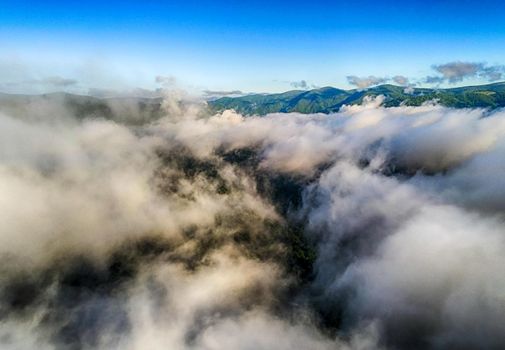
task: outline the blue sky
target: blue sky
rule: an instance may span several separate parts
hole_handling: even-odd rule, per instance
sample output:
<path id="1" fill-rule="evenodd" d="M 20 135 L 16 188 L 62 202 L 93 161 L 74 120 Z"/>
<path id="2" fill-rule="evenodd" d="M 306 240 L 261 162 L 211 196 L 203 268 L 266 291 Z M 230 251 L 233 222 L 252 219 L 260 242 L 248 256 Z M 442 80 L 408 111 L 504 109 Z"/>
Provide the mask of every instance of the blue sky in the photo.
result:
<path id="1" fill-rule="evenodd" d="M 258 91 L 282 91 L 292 89 L 293 83 L 305 80 L 308 86 L 323 86 L 352 87 L 347 76 L 391 78 L 399 74 L 423 85 L 424 77 L 439 74 L 432 66 L 453 62 L 485 63 L 489 66 L 505 64 L 505 27 L 503 23 L 504 3 L 500 1 L 363 1 L 196 1 L 190 0 L 180 1 L 14 1 L 0 0 L 0 83 L 37 81 L 56 76 L 77 80 L 80 85 L 113 88 L 124 86 L 156 87 L 156 75 L 174 76 L 181 85 L 197 89 Z M 452 84 L 459 85 L 484 82 L 477 73 Z M 448 80 L 441 85 L 451 85 Z"/>

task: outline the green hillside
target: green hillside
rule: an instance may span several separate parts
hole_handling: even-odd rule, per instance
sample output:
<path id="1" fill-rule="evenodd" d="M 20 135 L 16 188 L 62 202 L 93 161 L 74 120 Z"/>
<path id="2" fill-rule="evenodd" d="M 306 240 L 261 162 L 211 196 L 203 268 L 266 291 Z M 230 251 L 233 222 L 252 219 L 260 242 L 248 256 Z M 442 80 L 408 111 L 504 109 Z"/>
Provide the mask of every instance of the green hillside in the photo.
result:
<path id="1" fill-rule="evenodd" d="M 493 108 L 505 107 L 505 82 L 491 84 L 444 89 L 415 88 L 408 90 L 403 87 L 386 84 L 363 90 L 344 90 L 328 87 L 305 91 L 296 90 L 278 94 L 256 94 L 239 97 L 226 97 L 208 102 L 212 111 L 221 111 L 227 109 L 233 109 L 243 114 L 250 115 L 262 115 L 276 112 L 329 113 L 338 111 L 341 106 L 346 105 L 360 104 L 365 96 L 372 96 L 385 95 L 384 105 L 388 107 L 401 105 L 416 106 L 420 105 L 427 101 L 436 100 L 442 105 L 457 108 L 468 108 L 481 107 L 495 109 Z"/>

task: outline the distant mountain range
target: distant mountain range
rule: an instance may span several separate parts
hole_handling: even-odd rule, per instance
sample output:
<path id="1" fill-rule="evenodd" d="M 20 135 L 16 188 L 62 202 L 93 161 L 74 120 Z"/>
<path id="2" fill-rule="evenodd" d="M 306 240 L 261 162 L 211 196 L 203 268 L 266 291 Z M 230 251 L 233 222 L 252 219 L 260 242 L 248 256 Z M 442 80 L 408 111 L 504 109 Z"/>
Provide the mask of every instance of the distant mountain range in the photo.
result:
<path id="1" fill-rule="evenodd" d="M 264 115 L 269 113 L 282 112 L 317 113 L 329 113 L 338 111 L 344 105 L 361 104 L 366 96 L 372 96 L 385 95 L 384 105 L 388 107 L 402 105 L 417 106 L 429 101 L 433 100 L 445 106 L 457 108 L 468 108 L 481 107 L 495 109 L 493 108 L 505 107 L 505 82 L 491 84 L 444 89 L 416 88 L 408 88 L 387 84 L 361 90 L 356 89 L 344 90 L 331 87 L 325 87 L 306 91 L 296 90 L 274 94 L 254 94 L 238 97 L 224 97 L 208 102 L 212 111 L 221 111 L 227 109 L 233 109 L 245 115 Z"/>
<path id="2" fill-rule="evenodd" d="M 140 125 L 160 118 L 163 114 L 161 106 L 162 98 L 124 97 L 119 97 L 105 98 L 72 94 L 68 93 L 52 93 L 37 95 L 9 94 L 0 93 L 0 112 L 21 119 L 29 120 L 54 119 L 59 119 L 69 117 L 80 119 L 95 118 L 101 118 L 115 121 L 126 124 L 135 125 Z"/>
<path id="3" fill-rule="evenodd" d="M 385 95 L 384 103 L 386 107 L 403 105 L 416 106 L 432 100 L 437 101 L 442 105 L 457 108 L 469 108 L 480 107 L 493 109 L 505 106 L 505 82 L 485 85 L 461 87 L 448 89 L 408 88 L 391 85 L 382 85 L 363 90 L 345 90 L 329 87 L 304 91 L 296 90 L 275 94 L 254 94 L 237 97 L 223 97 L 208 102 L 208 113 L 214 113 L 227 109 L 233 109 L 245 115 L 262 115 L 279 112 L 320 113 L 336 112 L 344 105 L 360 104 L 366 96 Z M 45 119 L 70 115 L 79 119 L 94 118 L 103 118 L 127 124 L 138 125 L 158 119 L 163 116 L 162 98 L 132 97 L 115 97 L 105 98 L 64 93 L 54 93 L 38 95 L 17 95 L 0 93 L 0 112 L 22 119 Z"/>

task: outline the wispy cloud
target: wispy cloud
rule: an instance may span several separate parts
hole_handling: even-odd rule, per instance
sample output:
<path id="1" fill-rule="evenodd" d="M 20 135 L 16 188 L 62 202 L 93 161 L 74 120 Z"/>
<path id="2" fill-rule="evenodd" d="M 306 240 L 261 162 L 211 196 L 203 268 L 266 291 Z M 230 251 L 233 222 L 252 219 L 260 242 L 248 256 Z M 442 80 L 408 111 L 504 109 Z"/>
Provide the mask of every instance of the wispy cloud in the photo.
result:
<path id="1" fill-rule="evenodd" d="M 435 84 L 444 83 L 442 82 L 455 83 L 460 82 L 465 79 L 478 77 L 487 81 L 495 81 L 501 79 L 505 70 L 505 66 L 501 65 L 492 65 L 490 66 L 483 62 L 470 62 L 454 61 L 443 64 L 435 65 L 431 67 L 438 73 L 442 75 L 438 76 L 429 76 L 424 80 L 428 83 Z"/>
<path id="2" fill-rule="evenodd" d="M 222 97 L 237 97 L 245 95 L 245 93 L 240 90 L 227 90 L 229 91 L 223 90 L 203 90 L 203 98 L 207 100 L 213 100 L 218 99 Z"/>
<path id="3" fill-rule="evenodd" d="M 459 82 L 466 78 L 475 76 L 480 71 L 483 69 L 483 63 L 464 62 L 457 61 L 439 65 L 433 65 L 433 69 L 442 75 L 444 79 L 451 83 Z"/>
<path id="4" fill-rule="evenodd" d="M 497 66 L 484 67 L 479 73 L 480 76 L 487 79 L 489 81 L 494 81 L 501 80 L 505 71 L 505 67 L 501 65 L 495 65 Z"/>
<path id="5" fill-rule="evenodd" d="M 306 80 L 302 80 L 298 81 L 294 81 L 290 83 L 291 86 L 295 88 L 298 88 L 305 89 L 309 87 L 309 85 Z"/>
<path id="6" fill-rule="evenodd" d="M 243 93 L 242 91 L 238 90 L 221 91 L 219 90 L 205 90 L 203 91 L 205 95 L 220 96 L 238 95 L 242 95 Z"/>
<path id="7" fill-rule="evenodd" d="M 421 78 L 414 78 L 399 74 L 392 77 L 378 76 L 373 75 L 360 77 L 355 75 L 350 75 L 346 77 L 349 84 L 353 85 L 360 89 L 364 89 L 390 81 L 398 85 L 412 88 L 420 84 L 440 85 L 441 84 L 453 84 L 458 83 L 470 78 L 474 78 L 489 82 L 497 81 L 503 79 L 505 72 L 505 65 L 489 65 L 484 62 L 474 62 L 452 61 L 441 64 L 434 64 L 431 67 L 436 74 L 432 74 Z"/>
<path id="8" fill-rule="evenodd" d="M 371 75 L 366 77 L 360 77 L 353 75 L 346 77 L 349 84 L 353 85 L 361 89 L 367 88 L 372 86 L 381 84 L 386 82 L 390 79 L 383 77 L 379 77 Z"/>
<path id="9" fill-rule="evenodd" d="M 296 89 L 301 89 L 305 90 L 310 89 L 316 89 L 320 87 L 320 86 L 317 85 L 312 83 L 304 79 L 300 80 L 294 81 L 280 81 L 286 83 L 287 83 L 292 87 Z"/>
<path id="10" fill-rule="evenodd" d="M 69 78 L 65 78 L 60 76 L 51 76 L 38 79 L 31 79 L 19 81 L 13 81 L 0 83 L 0 88 L 9 90 L 10 89 L 22 89 L 26 87 L 31 87 L 36 86 L 40 88 L 64 88 L 71 87 L 75 86 L 79 84 L 78 80 Z"/>
<path id="11" fill-rule="evenodd" d="M 40 84 L 45 84 L 49 85 L 67 87 L 65 86 L 70 86 L 78 84 L 78 82 L 76 79 L 66 78 L 58 76 L 51 76 L 53 77 L 49 77 L 42 79 L 33 81 Z"/>
<path id="12" fill-rule="evenodd" d="M 425 83 L 432 84 L 440 84 L 444 82 L 444 78 L 439 76 L 427 76 L 424 80 Z"/>
<path id="13" fill-rule="evenodd" d="M 173 76 L 167 76 L 159 75 L 155 77 L 155 82 L 164 86 L 175 86 L 177 83 L 177 79 Z"/>
<path id="14" fill-rule="evenodd" d="M 409 85 L 409 78 L 406 77 L 402 75 L 397 75 L 392 78 L 395 83 L 400 85 L 405 86 Z"/>

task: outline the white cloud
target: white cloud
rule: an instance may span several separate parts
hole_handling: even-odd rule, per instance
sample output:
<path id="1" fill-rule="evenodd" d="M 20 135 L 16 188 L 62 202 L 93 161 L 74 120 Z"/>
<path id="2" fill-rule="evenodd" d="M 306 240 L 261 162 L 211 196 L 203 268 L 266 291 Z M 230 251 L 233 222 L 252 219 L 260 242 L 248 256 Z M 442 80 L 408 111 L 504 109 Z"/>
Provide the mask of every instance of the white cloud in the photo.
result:
<path id="1" fill-rule="evenodd" d="M 0 345 L 5 349 L 66 347 L 143 349 L 287 348 L 350 349 L 403 348 L 478 347 L 499 348 L 504 345 L 505 311 L 502 304 L 505 206 L 501 160 L 505 146 L 505 112 L 476 109 L 459 110 L 435 106 L 383 108 L 383 98 L 367 99 L 363 106 L 347 106 L 331 115 L 273 114 L 262 117 L 245 117 L 229 110 L 209 117 L 185 94 L 167 89 L 165 93 L 165 117 L 150 124 L 131 127 L 111 121 L 74 118 L 64 106 L 45 107 L 52 119 L 0 115 L 0 256 L 3 262 L 0 283 L 0 305 L 5 312 L 0 326 Z M 304 233 L 317 254 L 311 277 L 302 283 L 288 268 L 298 265 L 287 257 L 290 239 L 302 245 L 288 229 L 291 223 Z M 301 195 L 300 207 L 274 199 L 279 195 Z M 282 203 L 289 215 L 275 208 Z"/>
<path id="2" fill-rule="evenodd" d="M 498 65 L 489 66 L 485 63 L 479 62 L 469 62 L 456 61 L 432 66 L 432 68 L 442 75 L 440 76 L 431 76 L 426 78 L 426 83 L 440 83 L 446 81 L 450 83 L 462 82 L 465 79 L 475 77 L 481 77 L 488 81 L 493 81 L 500 80 L 505 69 L 504 66 Z"/>
<path id="3" fill-rule="evenodd" d="M 392 78 L 394 82 L 402 86 L 410 85 L 409 84 L 409 78 L 406 77 L 401 75 L 397 75 Z"/>
<path id="4" fill-rule="evenodd" d="M 347 76 L 347 80 L 350 84 L 355 86 L 361 89 L 367 88 L 372 86 L 381 84 L 387 82 L 389 79 L 382 77 L 370 76 L 364 77 L 360 77 L 352 75 L 351 76 Z"/>

